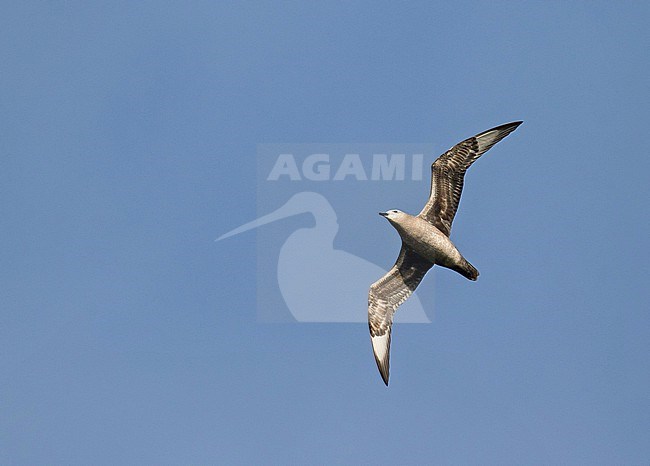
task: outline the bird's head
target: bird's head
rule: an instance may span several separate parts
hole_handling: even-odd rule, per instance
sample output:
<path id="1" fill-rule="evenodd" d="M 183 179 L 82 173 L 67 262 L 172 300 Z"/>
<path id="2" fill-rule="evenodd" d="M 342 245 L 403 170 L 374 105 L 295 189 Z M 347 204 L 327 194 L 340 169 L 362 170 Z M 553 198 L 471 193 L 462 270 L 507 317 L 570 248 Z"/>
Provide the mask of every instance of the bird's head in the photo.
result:
<path id="1" fill-rule="evenodd" d="M 395 209 L 384 212 L 379 212 L 379 216 L 380 215 L 384 217 L 392 223 L 399 224 L 408 217 L 408 214 L 396 209 Z"/>

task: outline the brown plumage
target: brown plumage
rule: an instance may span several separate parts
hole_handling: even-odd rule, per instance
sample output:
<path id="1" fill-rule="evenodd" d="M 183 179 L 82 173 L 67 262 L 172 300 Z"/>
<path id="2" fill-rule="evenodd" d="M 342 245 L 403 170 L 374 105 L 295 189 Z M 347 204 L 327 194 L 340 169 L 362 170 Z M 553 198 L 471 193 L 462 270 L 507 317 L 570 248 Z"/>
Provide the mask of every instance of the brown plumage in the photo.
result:
<path id="1" fill-rule="evenodd" d="M 496 127 L 460 142 L 436 159 L 431 166 L 431 186 L 429 199 L 420 213 L 416 217 L 397 210 L 380 213 L 396 228 L 402 240 L 402 246 L 397 261 L 387 274 L 371 285 L 368 300 L 368 321 L 375 359 L 384 383 L 388 386 L 391 331 L 393 316 L 396 310 L 413 292 L 429 269 L 435 264 L 454 270 L 471 280 L 477 280 L 479 273 L 460 253 L 450 240 L 451 226 L 459 204 L 466 170 L 486 151 L 517 128 L 522 122 L 518 121 Z"/>

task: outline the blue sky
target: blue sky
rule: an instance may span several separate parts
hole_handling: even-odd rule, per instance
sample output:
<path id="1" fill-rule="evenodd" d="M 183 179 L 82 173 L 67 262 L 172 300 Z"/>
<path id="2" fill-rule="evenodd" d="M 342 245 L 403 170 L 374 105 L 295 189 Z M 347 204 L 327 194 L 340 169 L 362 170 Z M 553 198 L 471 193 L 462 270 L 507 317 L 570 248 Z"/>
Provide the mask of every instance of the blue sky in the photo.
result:
<path id="1" fill-rule="evenodd" d="M 0 463 L 7 464 L 196 464 L 225 463 L 648 464 L 650 356 L 648 170 L 648 5 L 641 2 L 534 2 L 374 3 L 110 2 L 49 1 L 6 4 L 0 17 L 0 226 L 2 245 L 0 329 Z M 390 388 L 380 383 L 365 324 L 257 323 L 255 232 L 215 244 L 215 237 L 256 217 L 256 144 L 261 143 L 430 143 L 442 150 L 479 131 L 518 118 L 526 123 L 472 167 L 452 237 L 482 274 L 475 284 L 445 270 L 433 269 L 422 284 L 435 296 L 435 319 L 432 325 L 402 325 L 395 328 Z M 399 242 L 387 223 L 374 214 L 356 230 L 340 228 L 339 248 L 360 232 L 382 241 L 368 241 L 364 257 L 388 267 L 395 258 Z M 425 199 L 404 192 L 405 204 L 378 206 L 415 211 Z"/>

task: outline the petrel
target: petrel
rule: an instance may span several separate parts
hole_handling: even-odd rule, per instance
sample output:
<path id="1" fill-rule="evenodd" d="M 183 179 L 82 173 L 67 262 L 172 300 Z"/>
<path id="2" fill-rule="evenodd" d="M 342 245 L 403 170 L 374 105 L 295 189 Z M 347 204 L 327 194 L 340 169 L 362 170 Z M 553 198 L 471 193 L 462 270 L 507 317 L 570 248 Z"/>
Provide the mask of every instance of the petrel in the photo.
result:
<path id="1" fill-rule="evenodd" d="M 449 238 L 453 220 L 459 204 L 466 171 L 478 158 L 519 126 L 522 120 L 498 126 L 478 134 L 457 144 L 436 159 L 431 166 L 431 185 L 429 199 L 420 213 L 414 216 L 398 210 L 380 212 L 398 232 L 402 241 L 401 249 L 395 265 L 381 278 L 370 286 L 368 298 L 368 322 L 375 359 L 383 381 L 388 386 L 391 331 L 394 312 L 411 295 L 430 268 L 437 265 L 453 270 L 474 282 L 480 274 L 461 254 Z"/>

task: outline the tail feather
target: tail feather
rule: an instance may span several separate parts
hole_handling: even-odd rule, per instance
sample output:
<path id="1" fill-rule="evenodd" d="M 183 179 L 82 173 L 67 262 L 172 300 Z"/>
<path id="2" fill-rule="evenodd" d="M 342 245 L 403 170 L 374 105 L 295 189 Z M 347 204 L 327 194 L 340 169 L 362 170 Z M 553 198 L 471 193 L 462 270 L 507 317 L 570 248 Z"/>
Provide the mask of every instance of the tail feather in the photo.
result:
<path id="1" fill-rule="evenodd" d="M 479 275 L 479 271 L 471 264 L 467 260 L 463 259 L 463 263 L 462 263 L 457 271 L 470 280 L 476 281 Z"/>

